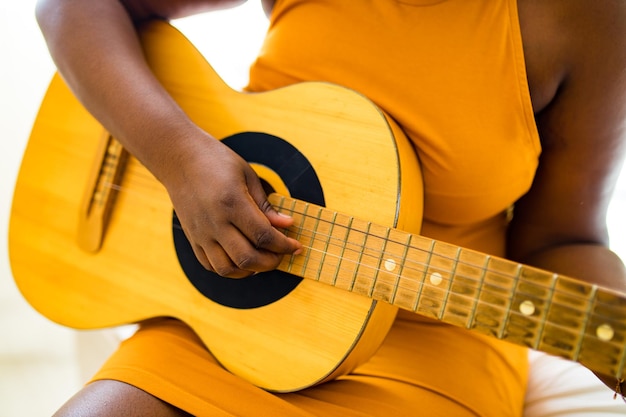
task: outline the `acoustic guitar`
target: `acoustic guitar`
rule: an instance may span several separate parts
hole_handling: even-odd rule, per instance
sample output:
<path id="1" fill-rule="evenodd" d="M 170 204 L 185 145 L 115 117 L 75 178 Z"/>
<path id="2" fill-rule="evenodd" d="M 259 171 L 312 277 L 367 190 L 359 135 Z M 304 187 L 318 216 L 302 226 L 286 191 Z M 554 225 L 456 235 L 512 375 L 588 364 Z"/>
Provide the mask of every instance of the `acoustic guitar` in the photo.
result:
<path id="1" fill-rule="evenodd" d="M 157 77 L 192 119 L 244 157 L 258 173 L 277 209 L 293 216 L 296 224 L 284 232 L 305 245 L 303 254 L 285 257 L 277 270 L 238 280 L 223 278 L 204 270 L 194 257 L 162 185 L 85 111 L 58 75 L 53 78 L 33 128 L 17 180 L 10 221 L 9 244 L 11 266 L 18 288 L 35 309 L 57 323 L 79 329 L 104 328 L 163 316 L 176 317 L 191 326 L 226 369 L 269 391 L 285 392 L 299 390 L 342 375 L 369 358 L 381 344 L 400 308 L 497 338 L 579 362 L 597 372 L 622 377 L 626 360 L 626 296 L 580 281 L 419 236 L 422 211 L 422 185 L 419 163 L 408 141 L 394 121 L 362 95 L 339 86 L 320 82 L 307 82 L 265 93 L 241 93 L 228 88 L 189 41 L 166 22 L 148 24 L 140 33 L 146 56 Z"/>

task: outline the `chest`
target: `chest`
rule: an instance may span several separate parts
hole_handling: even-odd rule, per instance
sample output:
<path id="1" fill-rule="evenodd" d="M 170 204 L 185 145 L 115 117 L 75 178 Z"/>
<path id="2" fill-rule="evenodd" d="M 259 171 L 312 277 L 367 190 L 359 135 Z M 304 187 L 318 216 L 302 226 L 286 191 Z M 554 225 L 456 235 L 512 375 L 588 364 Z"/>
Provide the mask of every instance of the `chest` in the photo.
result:
<path id="1" fill-rule="evenodd" d="M 561 81 L 563 60 L 558 51 L 561 51 L 558 33 L 560 25 L 559 21 L 554 17 L 555 13 L 554 2 L 549 0 L 517 0 L 520 29 L 523 41 L 523 47 L 526 65 L 528 84 L 534 113 L 539 113 L 553 98 Z M 263 9 L 269 17 L 273 10 L 276 0 L 262 0 Z"/>
<path id="2" fill-rule="evenodd" d="M 306 80 L 324 80 L 345 86 L 361 93 L 372 100 L 395 119 L 412 141 L 420 159 L 425 183 L 425 216 L 436 223 L 457 224 L 475 223 L 502 212 L 528 190 L 533 179 L 540 147 L 529 93 L 522 42 L 515 0 L 445 0 L 429 6 L 417 6 L 417 0 L 398 2 L 386 0 L 370 0 L 362 2 L 340 2 L 329 0 L 278 0 L 273 14 L 269 34 L 260 57 L 251 71 L 252 89 L 264 90 Z"/>

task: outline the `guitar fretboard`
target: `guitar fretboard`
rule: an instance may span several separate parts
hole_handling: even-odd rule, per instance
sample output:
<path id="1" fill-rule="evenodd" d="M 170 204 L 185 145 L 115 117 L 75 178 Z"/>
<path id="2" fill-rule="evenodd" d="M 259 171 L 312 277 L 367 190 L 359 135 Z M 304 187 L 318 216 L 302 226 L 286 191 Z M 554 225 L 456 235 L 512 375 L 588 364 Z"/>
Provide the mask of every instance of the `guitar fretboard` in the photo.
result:
<path id="1" fill-rule="evenodd" d="M 626 360 L 626 299 L 624 295 L 560 275 L 384 226 L 378 225 L 298 200 L 272 195 L 270 200 L 278 210 L 295 217 L 295 225 L 285 232 L 305 245 L 305 254 L 285 258 L 279 269 L 306 278 L 311 279 L 388 303 L 403 309 L 517 344 L 582 363 L 594 371 L 609 375 L 622 376 Z"/>

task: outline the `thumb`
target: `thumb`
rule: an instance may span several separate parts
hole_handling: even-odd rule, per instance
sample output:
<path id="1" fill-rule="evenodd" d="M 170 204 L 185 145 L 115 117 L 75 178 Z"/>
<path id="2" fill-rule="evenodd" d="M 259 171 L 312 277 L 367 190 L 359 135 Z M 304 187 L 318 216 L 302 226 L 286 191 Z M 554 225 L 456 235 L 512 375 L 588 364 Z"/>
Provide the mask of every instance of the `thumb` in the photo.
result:
<path id="1" fill-rule="evenodd" d="M 277 228 L 286 228 L 291 226 L 294 222 L 293 218 L 288 215 L 277 211 L 268 200 L 266 191 L 256 173 L 254 173 L 254 178 L 248 178 L 248 192 L 259 208 L 268 219 L 271 225 Z"/>
<path id="2" fill-rule="evenodd" d="M 294 219 L 290 216 L 277 211 L 268 200 L 264 190 L 263 191 L 261 186 L 261 193 L 256 196 L 251 193 L 252 198 L 253 197 L 259 208 L 266 217 L 272 226 L 277 229 L 286 229 L 294 224 Z M 293 238 L 283 235 L 283 232 L 275 231 L 280 235 L 281 235 L 288 247 L 283 253 L 301 254 L 303 249 L 302 244 Z"/>
<path id="3" fill-rule="evenodd" d="M 272 203 L 267 203 L 268 208 L 265 213 L 269 220 L 272 225 L 277 228 L 288 228 L 294 224 L 294 219 L 290 216 L 286 214 L 276 211 L 271 204 Z"/>

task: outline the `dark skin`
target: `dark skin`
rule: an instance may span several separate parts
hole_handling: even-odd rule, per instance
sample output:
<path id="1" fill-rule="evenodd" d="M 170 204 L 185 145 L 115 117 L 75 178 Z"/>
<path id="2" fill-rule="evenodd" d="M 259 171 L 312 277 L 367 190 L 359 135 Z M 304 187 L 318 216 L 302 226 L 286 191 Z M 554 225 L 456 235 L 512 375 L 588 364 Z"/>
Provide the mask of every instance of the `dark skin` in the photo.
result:
<path id="1" fill-rule="evenodd" d="M 165 185 L 200 262 L 207 268 L 232 279 L 275 268 L 284 254 L 298 252 L 302 245 L 275 230 L 290 225 L 292 220 L 279 215 L 270 207 L 253 171 L 235 154 L 190 121 L 156 81 L 142 59 L 132 22 L 158 17 L 169 19 L 243 3 L 237 0 L 101 0 L 93 3 L 82 0 L 39 0 L 37 17 L 58 68 L 86 107 Z M 539 167 L 531 190 L 517 204 L 508 235 L 508 258 L 626 292 L 626 272 L 620 259 L 607 248 L 606 212 L 626 149 L 626 4 L 622 0 L 518 0 L 530 93 L 543 148 Z M 172 416 L 186 414 L 134 387 L 113 380 L 91 383 L 59 410 L 58 415 L 83 415 L 87 409 L 99 416 L 118 415 Z M 614 376 L 599 376 L 611 389 L 616 385 Z M 263 2 L 266 11 L 272 10 L 272 0 Z M 209 191 L 205 185 L 207 177 L 212 183 Z M 142 97 L 150 97 L 149 106 Z M 89 62 L 99 62 L 91 68 Z"/>

